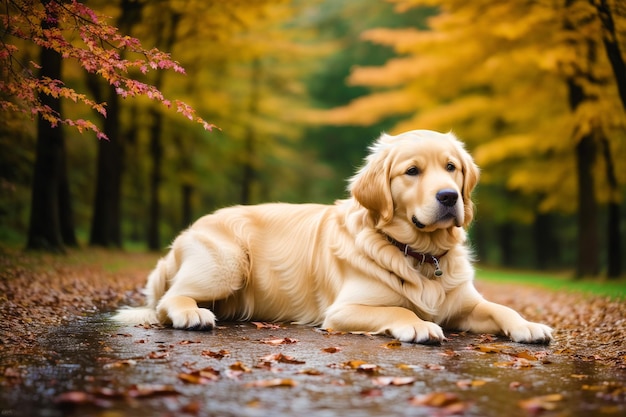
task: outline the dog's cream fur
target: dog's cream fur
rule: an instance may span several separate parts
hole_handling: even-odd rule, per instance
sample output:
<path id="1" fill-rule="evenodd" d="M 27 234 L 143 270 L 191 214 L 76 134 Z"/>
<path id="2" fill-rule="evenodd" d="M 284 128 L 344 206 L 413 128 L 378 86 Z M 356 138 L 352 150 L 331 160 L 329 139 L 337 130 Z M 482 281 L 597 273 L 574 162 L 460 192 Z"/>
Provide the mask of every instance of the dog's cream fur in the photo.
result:
<path id="1" fill-rule="evenodd" d="M 312 324 L 339 331 L 387 334 L 401 341 L 421 343 L 441 342 L 445 336 L 440 326 L 482 333 L 504 333 L 514 341 L 546 343 L 551 340 L 551 328 L 527 321 L 511 309 L 485 300 L 473 286 L 474 272 L 467 247 L 465 229 L 473 218 L 473 206 L 470 196 L 480 173 L 461 143 L 453 135 L 427 131 L 412 131 L 397 136 L 383 135 L 372 145 L 364 165 L 350 181 L 351 197 L 332 205 L 300 204 L 269 204 L 226 208 L 201 218 L 175 240 L 169 253 L 161 259 L 149 277 L 146 289 L 147 307 L 119 310 L 116 320 L 127 323 L 169 323 L 179 329 L 211 329 L 217 319 L 287 321 Z M 438 256 L 443 275 L 437 278 L 434 265 L 407 256 L 387 238 L 409 245 L 415 251 Z M 455 203 L 442 204 L 437 194 L 443 190 L 459 197 Z"/>

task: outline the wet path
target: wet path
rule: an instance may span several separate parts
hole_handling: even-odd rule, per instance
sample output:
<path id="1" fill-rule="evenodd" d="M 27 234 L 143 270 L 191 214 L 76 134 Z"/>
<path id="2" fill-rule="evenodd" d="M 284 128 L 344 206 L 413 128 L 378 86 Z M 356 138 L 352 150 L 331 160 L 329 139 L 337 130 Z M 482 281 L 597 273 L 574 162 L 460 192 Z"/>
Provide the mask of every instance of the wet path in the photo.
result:
<path id="1" fill-rule="evenodd" d="M 191 332 L 152 328 L 120 327 L 109 322 L 106 315 L 98 315 L 52 330 L 39 341 L 49 353 L 44 357 L 16 356 L 0 358 L 3 373 L 0 399 L 0 416 L 148 416 L 284 416 L 288 415 L 325 416 L 417 416 L 450 415 L 515 417 L 541 414 L 549 416 L 626 416 L 626 373 L 582 360 L 575 360 L 558 346 L 528 346 L 483 336 L 447 334 L 449 340 L 440 346 L 426 346 L 398 343 L 381 336 L 330 334 L 305 326 L 257 326 L 249 323 L 228 324 L 212 332 Z"/>

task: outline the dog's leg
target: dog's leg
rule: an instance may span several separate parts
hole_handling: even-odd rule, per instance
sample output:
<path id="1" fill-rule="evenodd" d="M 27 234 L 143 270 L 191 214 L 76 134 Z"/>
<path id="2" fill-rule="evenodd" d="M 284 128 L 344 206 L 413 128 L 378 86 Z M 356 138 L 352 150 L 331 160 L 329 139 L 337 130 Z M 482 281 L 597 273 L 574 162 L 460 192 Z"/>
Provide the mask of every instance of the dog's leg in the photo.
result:
<path id="1" fill-rule="evenodd" d="M 401 341 L 428 344 L 437 344 L 444 340 L 444 335 L 440 326 L 434 323 L 422 320 L 416 314 L 409 310 L 401 307 L 382 307 L 351 304 L 331 307 L 327 314 L 323 327 L 331 330 L 364 333 L 387 334 Z"/>
<path id="2" fill-rule="evenodd" d="M 174 328 L 194 330 L 207 330 L 214 328 L 216 318 L 213 312 L 208 309 L 198 307 L 198 302 L 208 302 L 226 299 L 244 286 L 248 268 L 247 258 L 238 245 L 225 239 L 221 241 L 215 241 L 202 236 L 196 236 L 195 239 L 188 239 L 181 254 L 182 261 L 179 269 L 171 280 L 171 285 L 158 303 L 156 308 L 159 321 L 163 323 L 171 322 Z"/>
<path id="3" fill-rule="evenodd" d="M 521 317 L 521 315 L 511 308 L 491 302 L 482 300 L 473 309 L 460 323 L 460 328 L 464 330 L 468 330 L 475 333 L 502 333 L 511 338 L 514 342 L 529 343 L 549 343 L 552 339 L 552 329 L 545 325 L 538 323 L 530 322 Z"/>

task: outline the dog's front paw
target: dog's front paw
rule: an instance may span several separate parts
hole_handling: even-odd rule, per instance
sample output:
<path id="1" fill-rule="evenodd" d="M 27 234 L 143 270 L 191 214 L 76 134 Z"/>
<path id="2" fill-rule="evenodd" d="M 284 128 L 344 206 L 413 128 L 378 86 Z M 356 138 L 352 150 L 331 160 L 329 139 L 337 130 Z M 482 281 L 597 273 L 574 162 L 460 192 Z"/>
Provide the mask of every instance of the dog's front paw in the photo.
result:
<path id="1" fill-rule="evenodd" d="M 530 322 L 526 322 L 509 329 L 505 329 L 505 334 L 510 337 L 513 342 L 530 343 L 549 344 L 552 340 L 552 328 L 539 323 Z"/>
<path id="2" fill-rule="evenodd" d="M 177 329 L 194 330 L 210 330 L 214 328 L 216 317 L 210 310 L 203 308 L 193 308 L 189 309 L 185 309 L 174 312 L 170 312 L 170 318 L 172 322 L 172 326 Z"/>
<path id="3" fill-rule="evenodd" d="M 397 326 L 390 329 L 389 332 L 391 336 L 402 342 L 408 342 L 424 344 L 440 344 L 445 339 L 443 331 L 441 327 L 435 323 L 424 321 Z"/>

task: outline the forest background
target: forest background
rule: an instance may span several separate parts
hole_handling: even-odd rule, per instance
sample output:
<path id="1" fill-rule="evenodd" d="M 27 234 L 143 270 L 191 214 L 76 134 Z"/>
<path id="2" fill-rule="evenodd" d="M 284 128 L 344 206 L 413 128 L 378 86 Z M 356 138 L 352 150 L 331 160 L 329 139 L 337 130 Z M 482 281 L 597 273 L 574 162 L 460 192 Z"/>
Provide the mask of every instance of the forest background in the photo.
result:
<path id="1" fill-rule="evenodd" d="M 626 214 L 621 206 L 626 190 L 626 4 L 616 0 L 512 0 L 507 2 L 447 0 L 291 0 L 116 0 L 85 2 L 123 32 L 170 54 L 187 71 L 134 74 L 169 96 L 179 98 L 220 129 L 205 130 L 146 98 L 123 98 L 102 79 L 87 72 L 71 59 L 62 58 L 61 78 L 66 85 L 98 102 L 106 102 L 107 118 L 79 102 L 63 100 L 63 118 L 93 121 L 109 139 L 97 138 L 94 132 L 58 125 L 53 131 L 64 136 L 68 194 L 61 212 L 70 230 L 62 235 L 63 246 L 86 245 L 160 250 L 196 218 L 223 206 L 273 201 L 330 203 L 346 196 L 346 180 L 360 164 L 368 145 L 383 131 L 394 133 L 415 129 L 451 130 L 465 142 L 483 171 L 476 195 L 477 215 L 470 236 L 479 263 L 509 267 L 563 270 L 575 276 L 619 277 L 626 254 Z M 31 116 L 5 110 L 0 113 L 0 242 L 5 245 L 34 246 L 27 238 L 32 224 L 31 205 L 38 124 Z M 26 63 L 42 60 L 38 47 L 14 39 L 4 26 L 1 47 L 14 43 L 21 47 L 12 57 Z M 34 2 L 2 1 L 6 14 L 16 4 Z M 2 73 L 4 81 L 11 75 L 6 66 Z"/>

